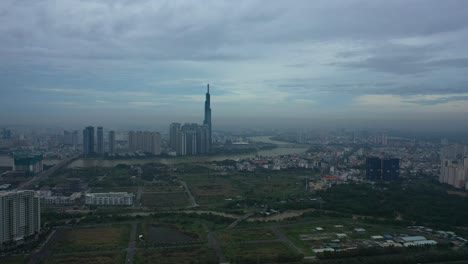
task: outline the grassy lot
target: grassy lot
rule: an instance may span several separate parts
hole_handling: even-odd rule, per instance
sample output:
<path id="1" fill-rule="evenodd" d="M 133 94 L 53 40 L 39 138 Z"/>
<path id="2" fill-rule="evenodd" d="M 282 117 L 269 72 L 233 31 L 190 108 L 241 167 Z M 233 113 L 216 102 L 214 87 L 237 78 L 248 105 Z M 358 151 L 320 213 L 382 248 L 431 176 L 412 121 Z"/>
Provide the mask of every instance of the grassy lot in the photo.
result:
<path id="1" fill-rule="evenodd" d="M 70 230 L 61 230 L 57 236 L 60 239 L 53 243 L 52 251 L 62 252 L 88 251 L 118 249 L 126 247 L 129 239 L 130 225 L 114 225 L 116 226 L 89 228 L 82 228 Z"/>
<path id="2" fill-rule="evenodd" d="M 100 253 L 98 254 L 76 254 L 58 255 L 54 255 L 50 256 L 45 260 L 44 264 L 81 264 L 85 263 L 94 264 L 107 264 L 124 263 L 125 253 Z"/>
<path id="3" fill-rule="evenodd" d="M 8 257 L 0 257 L 0 263 L 17 264 L 25 264 L 29 262 L 29 261 L 28 257 L 24 256 L 10 256 Z"/>
<path id="4" fill-rule="evenodd" d="M 289 197 L 300 197 L 307 195 L 304 191 L 304 175 L 313 176 L 311 172 L 298 173 L 286 172 L 263 172 L 259 171 L 254 173 L 242 173 L 236 172 L 225 175 L 218 175 L 209 173 L 184 174 L 177 176 L 186 181 L 190 188 L 198 204 L 209 207 L 220 206 L 229 203 L 224 199 L 240 197 L 243 199 L 247 199 L 265 202 L 274 202 L 285 199 Z"/>
<path id="5" fill-rule="evenodd" d="M 211 249 L 206 246 L 199 246 L 198 245 L 191 247 L 176 248 L 164 249 L 144 249 L 138 250 L 135 258 L 135 263 L 139 264 L 148 263 L 163 263 L 194 264 L 196 263 L 203 264 L 219 263 L 215 254 L 212 249 Z"/>
<path id="6" fill-rule="evenodd" d="M 144 186 L 144 192 L 177 192 L 184 191 L 183 187 L 179 186 L 181 185 L 167 184 L 158 184 L 160 185 L 154 184 L 149 184 Z"/>
<path id="7" fill-rule="evenodd" d="M 188 197 L 185 192 L 170 192 L 166 193 L 143 193 L 142 198 L 142 202 L 143 206 L 150 207 L 184 207 L 189 205 Z"/>
<path id="8" fill-rule="evenodd" d="M 229 242 L 255 241 L 264 240 L 274 240 L 278 237 L 267 227 L 260 227 L 258 228 L 240 228 L 228 229 L 217 231 L 217 236 L 220 241 L 228 243 Z"/>
<path id="9" fill-rule="evenodd" d="M 285 244 L 281 242 L 255 243 L 256 244 L 239 243 L 234 242 L 230 243 L 222 243 L 222 247 L 227 258 L 231 263 L 272 263 L 291 262 L 301 260 L 303 256 L 296 253 Z"/>

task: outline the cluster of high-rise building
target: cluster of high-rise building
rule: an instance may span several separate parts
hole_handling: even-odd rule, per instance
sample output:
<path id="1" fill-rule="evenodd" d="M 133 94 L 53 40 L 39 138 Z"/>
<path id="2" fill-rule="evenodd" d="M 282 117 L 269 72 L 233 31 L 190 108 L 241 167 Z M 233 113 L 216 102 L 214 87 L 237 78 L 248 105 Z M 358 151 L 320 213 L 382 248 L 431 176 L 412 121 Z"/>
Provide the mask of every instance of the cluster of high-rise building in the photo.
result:
<path id="1" fill-rule="evenodd" d="M 400 175 L 400 160 L 397 158 L 390 158 L 370 157 L 366 157 L 366 179 L 370 181 L 394 181 L 399 179 Z"/>
<path id="2" fill-rule="evenodd" d="M 439 177 L 439 182 L 448 184 L 456 188 L 464 188 L 468 189 L 468 150 L 467 146 L 455 145 L 444 147 L 441 152 L 441 171 Z"/>
<path id="3" fill-rule="evenodd" d="M 205 154 L 210 151 L 212 143 L 212 130 L 211 113 L 210 98 L 209 85 L 208 83 L 204 111 L 204 117 L 203 126 L 195 123 L 187 123 L 183 125 L 179 123 L 171 123 L 169 129 L 169 145 L 171 149 L 181 156 L 186 155 L 192 155 Z"/>
<path id="4" fill-rule="evenodd" d="M 83 156 L 88 157 L 94 155 L 102 155 L 105 153 L 104 144 L 104 138 L 103 127 L 97 127 L 97 133 L 94 132 L 94 127 L 88 125 L 83 131 Z M 109 144 L 109 148 L 108 152 L 112 154 L 115 150 L 115 131 L 110 131 L 108 136 Z M 95 139 L 97 139 L 96 141 L 95 143 Z"/>
<path id="5" fill-rule="evenodd" d="M 161 137 L 160 133 L 156 132 L 138 131 L 130 131 L 128 134 L 128 145 L 130 151 L 141 151 L 153 154 L 154 155 L 161 155 Z"/>
<path id="6" fill-rule="evenodd" d="M 40 201 L 36 191 L 25 190 L 23 191 L 18 191 L 0 192 L 0 248 L 6 243 L 14 242 L 17 243 L 25 239 L 25 238 L 34 236 L 40 232 L 41 221 L 40 216 Z"/>

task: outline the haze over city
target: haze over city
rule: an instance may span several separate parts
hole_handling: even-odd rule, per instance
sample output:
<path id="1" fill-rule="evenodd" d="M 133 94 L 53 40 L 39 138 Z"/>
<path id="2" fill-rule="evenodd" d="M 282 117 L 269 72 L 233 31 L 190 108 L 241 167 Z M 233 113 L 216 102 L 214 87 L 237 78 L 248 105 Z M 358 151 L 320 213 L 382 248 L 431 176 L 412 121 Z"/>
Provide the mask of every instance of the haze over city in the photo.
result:
<path id="1" fill-rule="evenodd" d="M 467 130 L 468 95 L 467 78 L 468 58 L 468 3 L 464 1 L 208 1 L 199 2 L 188 1 L 0 1 L 0 93 L 0 122 L 9 125 L 81 126 L 98 123 L 107 126 L 165 126 L 172 120 L 199 121 L 206 82 L 212 86 L 213 121 L 217 128 L 264 126 L 314 127 L 317 123 L 326 126 L 347 127 L 354 126 L 454 131 Z"/>

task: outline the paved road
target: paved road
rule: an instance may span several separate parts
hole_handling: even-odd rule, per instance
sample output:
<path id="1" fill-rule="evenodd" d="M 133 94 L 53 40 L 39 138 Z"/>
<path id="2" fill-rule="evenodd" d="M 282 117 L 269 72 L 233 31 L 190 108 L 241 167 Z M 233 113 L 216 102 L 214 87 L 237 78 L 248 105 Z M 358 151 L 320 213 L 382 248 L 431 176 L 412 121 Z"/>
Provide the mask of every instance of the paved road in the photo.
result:
<path id="1" fill-rule="evenodd" d="M 144 187 L 142 186 L 138 186 L 137 194 L 136 198 L 136 202 L 135 203 L 136 207 L 140 208 L 142 204 L 141 202 L 141 198 L 143 191 Z"/>
<path id="2" fill-rule="evenodd" d="M 126 263 L 129 264 L 133 264 L 136 250 L 136 239 L 137 233 L 136 235 L 138 222 L 133 222 L 131 225 L 131 231 L 129 245 L 127 251 Z"/>
<path id="3" fill-rule="evenodd" d="M 208 233 L 208 242 L 211 248 L 212 247 L 214 249 L 220 263 L 227 263 L 227 261 L 221 248 L 217 239 L 216 234 L 212 231 Z"/>
<path id="4" fill-rule="evenodd" d="M 30 179 L 30 180 L 19 185 L 16 189 L 19 190 L 23 190 L 27 189 L 34 184 L 44 179 L 46 179 L 58 170 L 66 166 L 72 162 L 80 157 L 80 155 L 76 155 L 74 156 L 66 159 L 57 164 L 45 171 L 43 171 Z"/>
<path id="5" fill-rule="evenodd" d="M 186 192 L 189 197 L 191 204 L 188 208 L 198 207 L 199 206 L 196 202 L 191 192 L 186 183 L 187 182 L 182 181 L 179 181 L 180 183 L 184 188 Z"/>
<path id="6" fill-rule="evenodd" d="M 278 227 L 279 226 L 271 226 L 271 229 L 276 236 L 283 242 L 287 244 L 293 249 L 297 251 L 299 253 L 303 255 L 305 255 L 303 251 L 294 244 L 288 237 L 284 235 Z"/>
<path id="7" fill-rule="evenodd" d="M 41 246 L 30 255 L 29 262 L 27 263 L 32 264 L 40 263 L 46 256 L 47 256 L 49 247 L 52 240 L 52 239 L 56 233 L 56 230 L 53 230 L 49 235 Z"/>
<path id="8" fill-rule="evenodd" d="M 235 227 L 240 222 L 248 218 L 254 214 L 255 213 L 252 212 L 248 213 L 242 216 L 237 219 L 227 227 L 227 229 L 231 229 Z"/>

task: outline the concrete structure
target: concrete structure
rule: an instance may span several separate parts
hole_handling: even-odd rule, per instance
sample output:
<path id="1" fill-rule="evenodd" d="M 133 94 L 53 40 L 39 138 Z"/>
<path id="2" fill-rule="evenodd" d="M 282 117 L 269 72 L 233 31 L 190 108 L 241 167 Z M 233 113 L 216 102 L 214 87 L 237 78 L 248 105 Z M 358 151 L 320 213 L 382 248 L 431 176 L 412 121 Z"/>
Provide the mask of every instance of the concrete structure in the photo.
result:
<path id="1" fill-rule="evenodd" d="M 87 126 L 83 131 L 83 153 L 84 157 L 87 157 L 92 155 L 95 153 L 94 148 L 94 127 L 90 126 Z"/>
<path id="2" fill-rule="evenodd" d="M 115 131 L 109 131 L 108 137 L 108 141 L 109 147 L 108 153 L 112 154 L 115 153 Z"/>
<path id="3" fill-rule="evenodd" d="M 3 243 L 13 242 L 17 243 L 25 238 L 33 236 L 40 232 L 41 219 L 40 218 L 40 204 L 38 195 L 35 191 L 26 190 L 22 191 L 0 192 L 0 247 Z"/>
<path id="4" fill-rule="evenodd" d="M 85 196 L 85 203 L 88 205 L 93 205 L 114 206 L 129 206 L 133 205 L 134 199 L 134 194 L 125 192 L 112 192 L 108 193 L 87 193 Z"/>
<path id="5" fill-rule="evenodd" d="M 16 172 L 19 172 L 31 175 L 34 175 L 43 171 L 43 158 L 42 154 L 36 153 L 15 153 L 14 156 L 14 169 L 12 169 Z"/>
<path id="6" fill-rule="evenodd" d="M 179 123 L 171 123 L 169 129 L 169 146 L 170 146 L 172 150 L 177 151 L 178 147 L 178 138 L 181 131 L 181 124 Z"/>
<path id="7" fill-rule="evenodd" d="M 388 158 L 370 157 L 366 157 L 366 176 L 367 180 L 374 181 L 393 181 L 399 179 L 400 171 L 400 160 L 396 158 Z"/>
<path id="8" fill-rule="evenodd" d="M 130 131 L 128 135 L 128 142 L 130 151 L 141 151 L 151 153 L 155 155 L 161 155 L 161 137 L 160 133 L 156 132 L 131 131 Z"/>
<path id="9" fill-rule="evenodd" d="M 104 154 L 104 142 L 103 131 L 103 127 L 97 127 L 97 154 L 101 155 Z"/>

